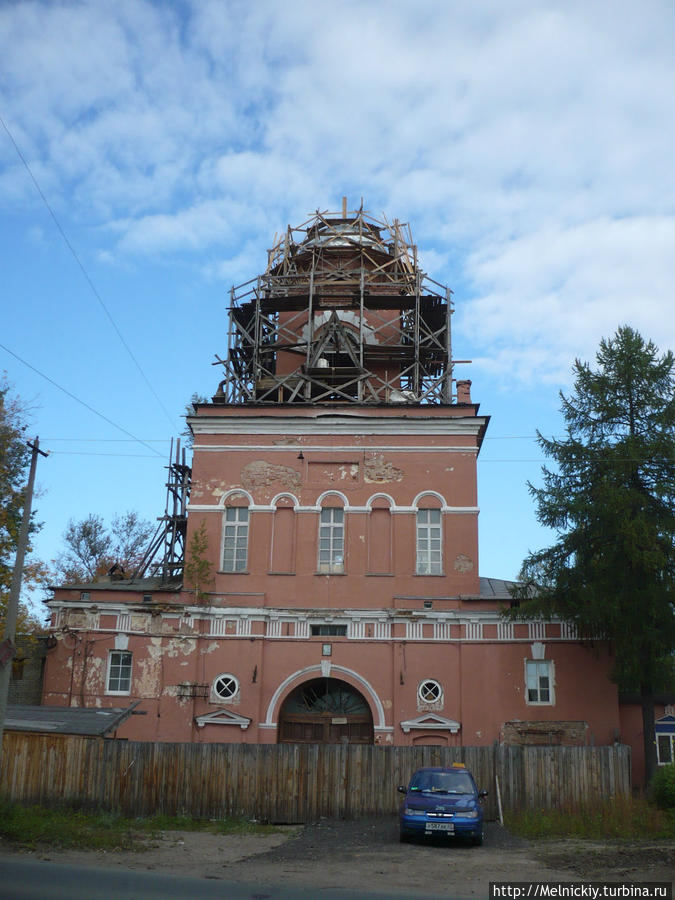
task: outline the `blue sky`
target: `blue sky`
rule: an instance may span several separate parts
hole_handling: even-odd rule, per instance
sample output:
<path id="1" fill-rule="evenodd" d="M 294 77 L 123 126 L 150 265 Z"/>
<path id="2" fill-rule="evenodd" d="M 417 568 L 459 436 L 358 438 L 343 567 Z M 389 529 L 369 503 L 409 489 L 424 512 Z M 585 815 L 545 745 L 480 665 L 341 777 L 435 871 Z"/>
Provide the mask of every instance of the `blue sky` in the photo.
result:
<path id="1" fill-rule="evenodd" d="M 0 5 L 0 115 L 0 212 L 3 308 L 0 365 L 31 412 L 31 429 L 52 454 L 39 464 L 37 509 L 44 526 L 35 543 L 41 558 L 55 557 L 68 521 L 96 511 L 107 519 L 130 508 L 151 519 L 162 513 L 168 439 L 182 430 L 184 405 L 193 392 L 212 396 L 220 376 L 210 362 L 225 351 L 228 288 L 261 272 L 275 233 L 304 221 L 314 209 L 340 209 L 341 199 L 410 223 L 425 272 L 454 290 L 453 346 L 456 358 L 473 360 L 460 370 L 491 422 L 479 463 L 481 574 L 514 578 L 526 553 L 551 541 L 538 525 L 525 481 L 537 481 L 542 461 L 533 433 L 560 434 L 558 390 L 569 390 L 572 360 L 593 358 L 599 339 L 627 322 L 664 349 L 675 346 L 672 286 L 675 282 L 674 79 L 675 6 L 666 0 L 574 2 L 383 2 L 270 2 L 29 2 Z M 106 422 L 12 356 L 18 356 L 118 426 Z"/>

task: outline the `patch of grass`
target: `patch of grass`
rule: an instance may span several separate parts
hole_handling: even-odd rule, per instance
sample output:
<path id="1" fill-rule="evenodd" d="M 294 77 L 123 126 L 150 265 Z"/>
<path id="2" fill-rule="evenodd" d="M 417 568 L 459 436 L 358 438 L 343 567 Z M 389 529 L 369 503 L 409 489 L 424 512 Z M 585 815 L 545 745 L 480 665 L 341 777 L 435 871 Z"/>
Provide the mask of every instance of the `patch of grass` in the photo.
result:
<path id="1" fill-rule="evenodd" d="M 215 823 L 218 834 L 255 835 L 264 835 L 284 833 L 288 833 L 288 828 L 283 828 L 269 824 L 265 824 L 243 818 L 231 818 L 229 819 L 219 820 Z"/>
<path id="2" fill-rule="evenodd" d="M 109 813 L 93 814 L 67 808 L 49 809 L 38 806 L 25 806 L 13 803 L 0 802 L 0 836 L 12 843 L 25 848 L 47 845 L 65 848 L 83 848 L 113 850 L 135 850 L 144 849 L 132 821 Z"/>
<path id="3" fill-rule="evenodd" d="M 92 813 L 66 807 L 58 808 L 47 808 L 35 805 L 30 806 L 0 801 L 0 837 L 17 846 L 30 849 L 40 846 L 50 846 L 64 848 L 143 851 L 149 848 L 149 841 L 163 831 L 199 831 L 220 834 L 264 835 L 281 833 L 284 829 L 239 818 L 218 820 L 196 819 L 186 816 L 172 816 L 160 815 L 144 818 L 128 818 L 109 812 Z"/>
<path id="4" fill-rule="evenodd" d="M 622 797 L 591 805 L 559 809 L 526 810 L 505 814 L 505 823 L 508 829 L 523 837 L 532 839 L 562 837 L 594 839 L 675 839 L 675 812 L 660 810 L 643 797 L 629 798 Z"/>
<path id="5" fill-rule="evenodd" d="M 240 817 L 220 819 L 197 819 L 187 816 L 177 816 L 157 815 L 148 818 L 133 820 L 142 828 L 151 832 L 164 831 L 200 831 L 216 834 L 265 835 L 283 833 L 285 829 Z"/>

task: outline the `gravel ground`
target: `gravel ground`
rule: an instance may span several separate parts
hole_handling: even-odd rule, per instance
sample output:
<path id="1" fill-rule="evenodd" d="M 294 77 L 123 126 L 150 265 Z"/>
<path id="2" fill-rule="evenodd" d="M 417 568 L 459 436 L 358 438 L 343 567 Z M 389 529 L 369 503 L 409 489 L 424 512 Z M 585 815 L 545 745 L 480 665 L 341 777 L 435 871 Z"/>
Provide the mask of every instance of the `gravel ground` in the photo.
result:
<path id="1" fill-rule="evenodd" d="M 368 891 L 384 893 L 395 897 L 420 898 L 431 895 L 446 897 L 487 897 L 489 881 L 549 881 L 599 880 L 639 882 L 650 881 L 672 881 L 675 870 L 675 848 L 672 842 L 594 842 L 559 840 L 531 842 L 516 837 L 495 823 L 488 823 L 483 847 L 441 838 L 400 845 L 396 818 L 392 816 L 351 821 L 327 820 L 267 837 L 229 835 L 221 836 L 190 832 L 165 832 L 153 848 L 143 853 L 45 850 L 32 853 L 36 858 L 78 865 L 149 870 L 246 884 L 297 889 L 298 896 L 318 897 L 324 888 L 352 889 L 367 897 Z M 6 846 L 0 846 L 0 853 L 13 852 Z"/>

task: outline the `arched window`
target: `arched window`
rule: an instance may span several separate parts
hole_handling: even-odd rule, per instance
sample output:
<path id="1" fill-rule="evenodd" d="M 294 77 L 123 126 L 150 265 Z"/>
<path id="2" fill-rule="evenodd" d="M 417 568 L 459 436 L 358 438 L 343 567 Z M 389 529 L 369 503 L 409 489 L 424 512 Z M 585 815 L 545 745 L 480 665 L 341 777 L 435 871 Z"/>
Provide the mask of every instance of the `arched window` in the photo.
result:
<path id="1" fill-rule="evenodd" d="M 416 537 L 416 568 L 417 574 L 430 574 L 435 575 L 442 574 L 442 538 L 441 509 L 421 508 L 417 512 Z"/>
<path id="2" fill-rule="evenodd" d="M 241 494 L 235 494 L 227 499 L 223 525 L 222 566 L 222 572 L 243 572 L 247 571 L 249 535 L 249 511 L 246 497 Z"/>
<path id="3" fill-rule="evenodd" d="M 319 535 L 318 570 L 321 573 L 344 573 L 344 509 L 339 507 L 328 507 L 321 508 L 320 514 Z"/>
<path id="4" fill-rule="evenodd" d="M 320 511 L 319 516 L 317 571 L 323 574 L 340 574 L 345 572 L 345 525 L 344 496 L 336 492 L 328 492 L 319 498 Z"/>

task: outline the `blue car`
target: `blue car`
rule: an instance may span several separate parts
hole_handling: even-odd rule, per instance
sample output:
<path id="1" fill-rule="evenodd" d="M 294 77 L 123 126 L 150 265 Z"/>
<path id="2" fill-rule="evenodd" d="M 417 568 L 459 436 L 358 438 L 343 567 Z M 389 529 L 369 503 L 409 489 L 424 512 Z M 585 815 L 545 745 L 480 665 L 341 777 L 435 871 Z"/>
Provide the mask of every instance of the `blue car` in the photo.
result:
<path id="1" fill-rule="evenodd" d="M 407 787 L 401 785 L 396 789 L 406 796 L 399 808 L 400 840 L 405 843 L 412 838 L 432 835 L 461 836 L 470 838 L 474 844 L 481 845 L 483 841 L 483 811 L 481 801 L 488 791 L 478 789 L 470 772 L 463 766 L 456 764 L 452 768 L 432 767 L 421 768 L 414 773 Z"/>

